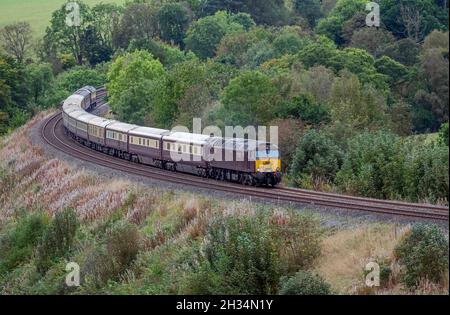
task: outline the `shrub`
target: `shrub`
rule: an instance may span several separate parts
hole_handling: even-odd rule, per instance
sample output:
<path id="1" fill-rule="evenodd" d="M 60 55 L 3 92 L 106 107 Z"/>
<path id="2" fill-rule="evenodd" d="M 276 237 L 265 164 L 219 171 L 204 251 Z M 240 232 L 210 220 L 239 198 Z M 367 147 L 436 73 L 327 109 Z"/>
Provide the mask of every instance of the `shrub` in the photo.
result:
<path id="1" fill-rule="evenodd" d="M 39 242 L 44 234 L 48 224 L 48 218 L 42 212 L 36 212 L 19 219 L 17 226 L 8 233 L 0 238 L 0 275 L 11 271 L 32 255 L 34 248 Z"/>
<path id="2" fill-rule="evenodd" d="M 273 239 L 277 240 L 279 257 L 282 262 L 283 271 L 287 273 L 294 273 L 302 269 L 306 269 L 312 267 L 314 263 L 321 253 L 321 231 L 319 221 L 310 216 L 302 215 L 298 215 L 291 213 L 287 222 L 283 222 L 284 220 L 279 218 L 275 215 L 271 219 L 273 226 Z"/>
<path id="3" fill-rule="evenodd" d="M 280 291 L 280 295 L 328 295 L 332 293 L 331 286 L 320 276 L 308 271 L 300 271 L 293 276 L 289 278 L 284 278 L 281 280 L 282 284 Z"/>
<path id="4" fill-rule="evenodd" d="M 54 218 L 44 236 L 42 242 L 38 248 L 36 264 L 38 271 L 42 273 L 46 272 L 53 263 L 53 259 L 65 256 L 71 248 L 74 241 L 76 232 L 79 226 L 79 222 L 76 214 L 74 210 L 68 208 L 57 213 Z"/>
<path id="5" fill-rule="evenodd" d="M 87 248 L 82 268 L 84 277 L 83 281 L 86 283 L 87 290 L 95 290 L 105 285 L 110 281 L 118 281 L 120 277 L 135 260 L 141 248 L 141 241 L 138 229 L 132 224 L 125 221 L 117 221 L 107 233 L 104 243 Z"/>
<path id="6" fill-rule="evenodd" d="M 200 254 L 200 265 L 189 279 L 189 285 L 191 292 L 198 294 L 272 294 L 276 292 L 280 275 L 280 270 L 276 247 L 272 239 L 269 227 L 262 217 L 257 218 L 249 217 L 230 217 L 226 218 L 219 218 L 210 224 L 205 242 Z"/>
<path id="7" fill-rule="evenodd" d="M 439 135 L 439 139 L 441 143 L 447 145 L 445 146 L 449 146 L 449 124 L 448 122 L 443 124 L 442 125 L 440 129 Z"/>
<path id="8" fill-rule="evenodd" d="M 442 279 L 444 274 L 448 269 L 449 257 L 449 244 L 447 238 L 438 226 L 434 225 L 417 224 L 412 227 L 411 232 L 404 237 L 395 249 L 394 252 L 401 265 L 406 268 L 401 280 L 408 288 L 414 288 L 419 284 L 421 280 L 429 280 L 438 284 Z"/>
<path id="9" fill-rule="evenodd" d="M 336 146 L 331 138 L 325 134 L 314 130 L 310 130 L 301 138 L 296 152 L 294 156 L 291 170 L 291 174 L 294 180 L 299 178 L 303 175 L 311 175 L 314 181 L 325 182 L 333 180 L 342 163 L 342 154 L 340 149 Z"/>
<path id="10" fill-rule="evenodd" d="M 140 249 L 140 236 L 138 231 L 135 225 L 122 221 L 115 226 L 113 228 L 110 232 L 107 243 L 107 251 L 110 256 L 118 263 L 120 271 L 124 271 L 132 262 L 136 257 Z"/>

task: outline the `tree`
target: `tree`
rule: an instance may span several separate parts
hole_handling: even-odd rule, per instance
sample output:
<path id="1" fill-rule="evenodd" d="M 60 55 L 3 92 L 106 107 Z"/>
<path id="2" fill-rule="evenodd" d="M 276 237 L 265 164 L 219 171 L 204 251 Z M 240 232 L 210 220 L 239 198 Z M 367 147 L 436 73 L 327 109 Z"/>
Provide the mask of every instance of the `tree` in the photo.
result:
<path id="1" fill-rule="evenodd" d="M 243 26 L 231 20 L 231 15 L 223 11 L 219 11 L 214 15 L 205 17 L 193 23 L 189 29 L 185 40 L 186 48 L 193 51 L 198 56 L 203 59 L 214 57 L 216 53 L 217 46 L 225 35 L 229 33 L 241 31 L 243 30 Z"/>
<path id="2" fill-rule="evenodd" d="M 367 129 L 377 129 L 382 127 L 385 123 L 386 100 L 382 94 L 370 86 L 363 86 L 356 76 L 348 72 L 343 72 L 333 85 L 331 101 L 331 117 L 334 122 L 342 123 L 352 129 L 362 130 Z"/>
<path id="3" fill-rule="evenodd" d="M 93 27 L 88 27 L 82 35 L 82 49 L 84 52 L 85 57 L 89 63 L 93 66 L 100 63 L 110 61 L 113 53 L 113 50 L 111 46 L 107 44 L 103 44 L 101 36 L 97 29 Z"/>
<path id="4" fill-rule="evenodd" d="M 345 40 L 343 37 L 343 27 L 345 22 L 349 20 L 359 12 L 364 12 L 367 0 L 338 0 L 336 4 L 331 11 L 329 15 L 325 18 L 319 21 L 316 28 L 316 32 L 319 34 L 325 35 L 334 41 L 339 45 L 344 44 Z"/>
<path id="5" fill-rule="evenodd" d="M 30 47 L 32 36 L 31 28 L 29 22 L 19 22 L 4 26 L 0 31 L 0 37 L 2 40 L 2 46 L 5 51 L 10 54 L 14 56 L 19 63 L 23 62 Z"/>
<path id="6" fill-rule="evenodd" d="M 375 67 L 378 72 L 385 75 L 389 76 L 389 83 L 392 85 L 390 86 L 400 83 L 406 79 L 404 78 L 408 75 L 408 70 L 405 66 L 398 62 L 386 56 L 383 56 L 375 61 Z"/>
<path id="7" fill-rule="evenodd" d="M 92 27 L 96 32 L 98 44 L 106 48 L 110 49 L 114 48 L 113 41 L 114 34 L 114 30 L 118 27 L 120 21 L 120 17 L 123 12 L 123 8 L 117 5 L 108 3 L 101 3 L 92 7 Z"/>
<path id="8" fill-rule="evenodd" d="M 448 30 L 448 10 L 443 10 L 432 0 L 380 0 L 381 14 L 381 18 L 387 29 L 393 33 L 396 37 L 401 38 L 407 37 L 416 42 L 423 40 L 433 29 L 441 29 Z"/>
<path id="9" fill-rule="evenodd" d="M 106 78 L 104 74 L 100 73 L 96 70 L 81 66 L 81 67 L 77 66 L 62 74 L 57 77 L 57 90 L 66 91 L 72 93 L 77 90 L 81 87 L 88 85 L 92 86 L 97 87 L 103 86 L 106 82 Z"/>
<path id="10" fill-rule="evenodd" d="M 304 44 L 299 35 L 292 32 L 288 32 L 278 35 L 273 42 L 273 45 L 278 55 L 281 56 L 287 54 L 294 54 L 299 52 L 303 45 Z"/>
<path id="11" fill-rule="evenodd" d="M 388 132 L 379 131 L 375 133 L 365 132 L 356 135 L 348 141 L 348 147 L 345 153 L 342 169 L 338 172 L 336 182 L 339 188 L 342 192 L 375 198 L 386 199 L 394 199 L 400 196 L 404 196 L 405 180 L 405 164 L 404 160 L 407 153 L 403 149 L 400 137 Z"/>
<path id="12" fill-rule="evenodd" d="M 302 186 L 302 180 L 306 177 L 310 178 L 315 188 L 322 183 L 327 183 L 334 180 L 334 178 L 342 163 L 342 153 L 340 149 L 327 134 L 311 129 L 304 134 L 299 141 L 296 152 L 294 156 L 290 172 L 295 185 Z"/>
<path id="13" fill-rule="evenodd" d="M 382 29 L 380 29 L 369 27 L 365 27 L 354 32 L 351 38 L 350 45 L 351 47 L 363 49 L 367 51 L 376 58 L 379 54 L 380 50 L 389 45 L 394 43 L 395 39 L 391 33 Z"/>
<path id="14" fill-rule="evenodd" d="M 401 280 L 408 287 L 412 289 L 418 286 L 420 281 L 426 279 L 435 283 L 439 283 L 447 278 L 444 273 L 448 270 L 449 257 L 448 246 L 448 238 L 438 225 L 418 224 L 414 224 L 411 230 L 403 237 L 395 248 L 394 253 L 400 264 L 405 267 Z"/>
<path id="15" fill-rule="evenodd" d="M 411 66 L 417 63 L 419 59 L 420 46 L 409 38 L 405 38 L 380 48 L 379 52 L 375 53 L 379 56 L 383 56 L 384 55 L 389 57 L 407 66 Z"/>
<path id="16" fill-rule="evenodd" d="M 67 15 L 66 4 L 62 5 L 60 9 L 53 12 L 49 27 L 47 27 L 44 39 L 50 47 L 52 46 L 60 52 L 71 53 L 74 57 L 78 65 L 82 65 L 85 51 L 83 49 L 83 35 L 92 23 L 92 13 L 89 7 L 82 2 L 76 2 L 79 6 L 80 18 L 80 26 L 66 24 Z"/>
<path id="17" fill-rule="evenodd" d="M 112 65 L 108 74 L 108 82 L 107 86 L 110 98 L 112 108 L 119 116 L 119 118 L 132 123 L 143 124 L 145 118 L 153 109 L 155 101 L 163 90 L 166 78 L 166 74 L 163 65 L 149 53 L 145 51 L 136 51 L 124 55 L 117 58 Z"/>
<path id="18" fill-rule="evenodd" d="M 322 1 L 316 0 L 294 0 L 294 7 L 299 15 L 303 17 L 307 20 L 310 27 L 314 27 L 316 23 L 317 20 L 322 17 L 321 2 Z"/>
<path id="19" fill-rule="evenodd" d="M 426 79 L 428 90 L 424 92 L 428 94 L 427 99 L 434 100 L 428 103 L 431 105 L 431 110 L 440 123 L 448 121 L 449 117 L 449 60 L 443 56 L 439 49 L 430 49 L 425 51 L 422 57 L 421 67 L 421 71 Z"/>
<path id="20" fill-rule="evenodd" d="M 305 93 L 301 93 L 285 104 L 280 108 L 281 118 L 289 118 L 300 119 L 304 122 L 310 124 L 317 125 L 329 121 L 329 113 L 327 107 L 317 102 L 311 94 Z"/>
<path id="21" fill-rule="evenodd" d="M 433 30 L 425 39 L 423 45 L 423 50 L 425 51 L 431 49 L 440 49 L 444 53 L 449 51 L 449 32 L 442 32 L 438 30 Z"/>
<path id="22" fill-rule="evenodd" d="M 38 104 L 39 99 L 45 95 L 51 88 L 54 81 L 54 77 L 51 65 L 46 63 L 41 63 L 39 64 L 34 63 L 27 65 L 26 69 L 27 73 L 28 85 L 35 104 Z"/>
<path id="23" fill-rule="evenodd" d="M 230 67 L 210 61 L 203 63 L 196 59 L 192 59 L 181 63 L 174 67 L 168 72 L 164 95 L 155 105 L 154 117 L 157 124 L 169 128 L 171 128 L 175 123 L 179 125 L 188 126 L 192 123 L 192 119 L 199 116 L 205 109 L 218 99 L 218 95 L 223 88 L 227 86 L 230 80 L 235 74 L 235 70 Z"/>
<path id="24" fill-rule="evenodd" d="M 252 71 L 243 73 L 232 81 L 224 90 L 221 97 L 221 101 L 227 114 L 226 121 L 235 125 L 245 126 L 250 125 L 255 126 L 264 125 L 274 118 L 277 101 L 277 90 L 272 84 L 269 78 L 261 73 L 256 71 Z"/>
<path id="25" fill-rule="evenodd" d="M 113 43 L 114 47 L 127 48 L 133 39 L 140 40 L 150 40 L 159 35 L 159 31 L 157 15 L 158 9 L 155 5 L 144 2 L 129 2 L 124 9 L 120 21 L 114 25 L 113 32 Z"/>
<path id="26" fill-rule="evenodd" d="M 278 143 L 282 164 L 283 171 L 286 171 L 290 168 L 293 157 L 297 148 L 297 145 L 304 131 L 304 124 L 300 120 L 294 119 L 277 119 L 270 122 L 270 126 L 278 126 L 279 143 Z"/>
<path id="27" fill-rule="evenodd" d="M 168 3 L 161 8 L 158 13 L 158 17 L 162 39 L 176 44 L 183 48 L 184 44 L 183 41 L 189 22 L 189 18 L 188 13 L 184 6 L 178 3 Z"/>
<path id="28" fill-rule="evenodd" d="M 203 8 L 203 15 L 211 15 L 221 10 L 235 13 L 242 12 L 250 14 L 257 24 L 279 25 L 283 25 L 289 22 L 288 11 L 283 0 L 266 0 L 262 1 L 258 0 L 205 0 Z"/>

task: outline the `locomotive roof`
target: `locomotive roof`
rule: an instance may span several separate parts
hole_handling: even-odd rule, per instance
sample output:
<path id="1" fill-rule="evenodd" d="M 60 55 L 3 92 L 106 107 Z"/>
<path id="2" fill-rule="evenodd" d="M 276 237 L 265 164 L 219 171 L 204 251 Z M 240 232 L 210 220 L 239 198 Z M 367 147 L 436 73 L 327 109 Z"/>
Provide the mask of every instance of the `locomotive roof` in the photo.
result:
<path id="1" fill-rule="evenodd" d="M 91 92 L 90 90 L 86 88 L 82 88 L 78 90 L 74 93 L 78 95 L 86 96 L 90 94 L 91 94 L 92 90 Z"/>
<path id="2" fill-rule="evenodd" d="M 198 145 L 205 145 L 211 137 L 207 135 L 197 134 L 188 133 L 182 132 L 174 132 L 169 135 L 165 136 L 164 135 L 164 140 L 177 142 L 186 143 L 190 143 Z"/>
<path id="3" fill-rule="evenodd" d="M 118 132 L 127 133 L 133 129 L 138 128 L 138 126 L 120 122 L 114 122 L 107 126 L 107 129 L 110 130 L 116 131 Z"/>
<path id="4" fill-rule="evenodd" d="M 160 138 L 164 135 L 169 133 L 169 131 L 167 130 L 155 128 L 143 127 L 138 127 L 130 131 L 130 134 L 137 135 L 135 136 L 152 137 L 156 137 Z"/>
<path id="5" fill-rule="evenodd" d="M 212 138 L 210 144 L 215 147 L 228 150 L 249 151 L 253 151 L 257 150 L 261 146 L 266 146 L 267 142 L 258 141 L 249 139 L 233 138 Z M 270 144 L 273 149 L 278 149 L 274 144 Z"/>

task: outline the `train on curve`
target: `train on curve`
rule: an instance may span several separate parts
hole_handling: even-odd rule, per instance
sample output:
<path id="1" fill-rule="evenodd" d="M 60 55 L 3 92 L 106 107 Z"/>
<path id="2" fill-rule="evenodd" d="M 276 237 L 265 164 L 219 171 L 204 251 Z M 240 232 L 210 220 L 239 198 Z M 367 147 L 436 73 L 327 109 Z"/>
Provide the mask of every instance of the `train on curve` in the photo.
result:
<path id="1" fill-rule="evenodd" d="M 198 134 L 174 132 L 168 130 L 144 127 L 125 123 L 96 116 L 90 113 L 97 105 L 97 89 L 88 86 L 79 90 L 65 100 L 62 107 L 63 123 L 66 133 L 77 141 L 95 150 L 130 161 L 149 165 L 172 171 L 192 173 L 200 176 L 219 180 L 237 182 L 245 185 L 262 186 L 260 185 L 275 186 L 280 183 L 282 177 L 281 170 L 281 162 L 277 146 L 270 143 L 238 138 L 228 139 Z M 218 151 L 221 157 L 217 158 Z"/>

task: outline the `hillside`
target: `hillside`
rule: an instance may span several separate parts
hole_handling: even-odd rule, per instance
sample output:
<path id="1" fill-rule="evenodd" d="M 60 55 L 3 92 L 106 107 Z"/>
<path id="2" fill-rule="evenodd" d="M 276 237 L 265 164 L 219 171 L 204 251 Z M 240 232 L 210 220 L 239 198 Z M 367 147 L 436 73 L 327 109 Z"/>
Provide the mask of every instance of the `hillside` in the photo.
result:
<path id="1" fill-rule="evenodd" d="M 0 0 L 0 28 L 13 22 L 22 21 L 29 22 L 36 37 L 41 37 L 44 33 L 46 28 L 49 24 L 52 12 L 60 8 L 67 0 L 19 0 L 21 1 L 13 0 Z M 94 5 L 100 3 L 112 3 L 123 4 L 125 0 L 85 0 L 84 2 L 89 5 Z"/>
<path id="2" fill-rule="evenodd" d="M 349 218 L 337 218 L 332 215 L 315 215 L 311 212 L 238 201 L 231 202 L 195 194 L 151 188 L 109 176 L 108 180 L 88 171 L 79 169 L 46 154 L 45 150 L 30 141 L 30 132 L 46 114 L 42 113 L 0 142 L 0 286 L 2 294 L 77 294 L 81 293 L 126 294 L 209 294 L 245 293 L 252 294 L 277 293 L 284 287 L 282 277 L 291 275 L 298 271 L 319 275 L 321 290 L 342 294 L 373 294 L 448 293 L 448 282 L 440 286 L 425 281 L 413 292 L 401 285 L 399 264 L 393 256 L 393 250 L 410 232 L 410 227 L 387 223 L 371 223 Z M 364 286 L 363 266 L 370 261 L 376 261 L 392 271 L 377 290 Z M 72 261 L 81 265 L 82 275 L 81 287 L 69 288 L 64 285 L 64 266 Z M 260 254 L 271 258 L 262 265 L 256 259 Z M 221 232 L 225 227 L 230 238 L 222 239 Z M 249 254 L 247 265 L 237 263 Z M 244 247 L 241 239 L 245 234 L 248 238 Z M 208 261 L 205 251 L 212 255 Z M 255 285 L 263 280 L 264 286 Z M 240 272 L 246 275 L 243 282 Z"/>

